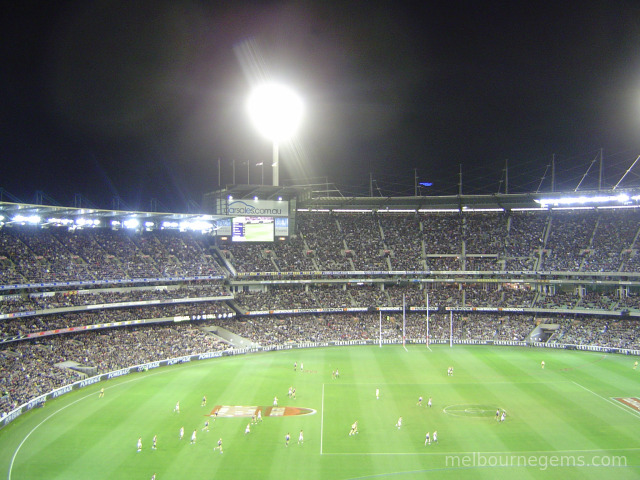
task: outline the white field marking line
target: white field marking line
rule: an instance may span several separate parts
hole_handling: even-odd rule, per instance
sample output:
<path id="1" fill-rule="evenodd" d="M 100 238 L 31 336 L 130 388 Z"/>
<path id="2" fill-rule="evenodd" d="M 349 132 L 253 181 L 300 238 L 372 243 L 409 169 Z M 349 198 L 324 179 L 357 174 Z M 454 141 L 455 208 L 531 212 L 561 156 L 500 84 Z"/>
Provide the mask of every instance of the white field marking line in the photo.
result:
<path id="1" fill-rule="evenodd" d="M 16 457 L 23 445 L 33 432 L 52 417 L 63 410 L 89 397 L 96 395 L 98 392 L 92 392 L 64 406 L 53 412 L 32 429 L 24 438 L 17 447 L 11 459 L 8 471 L 7 480 L 11 480 L 12 470 Z M 124 382 L 120 382 L 104 389 L 106 390 L 135 381 L 154 375 L 162 374 L 165 372 L 154 372 L 143 377 L 131 379 Z"/>
<path id="2" fill-rule="evenodd" d="M 626 397 L 621 396 L 617 397 L 609 397 L 610 400 L 616 405 L 620 404 L 626 410 L 631 412 L 635 414 L 639 413 L 632 407 L 625 403 L 616 401 L 618 400 L 615 399 L 618 398 L 624 399 Z"/>
<path id="3" fill-rule="evenodd" d="M 320 449 L 320 455 L 324 454 L 323 453 L 323 428 L 324 424 L 323 420 L 324 416 L 324 388 L 325 384 L 323 383 L 322 387 L 321 408 L 321 428 Z"/>
<path id="4" fill-rule="evenodd" d="M 491 409 L 472 409 L 476 411 L 474 412 L 467 412 L 473 408 L 466 408 L 463 410 L 455 410 L 449 411 L 446 410 L 455 407 L 473 407 L 473 404 L 453 404 L 445 407 L 442 410 L 445 414 L 457 417 L 466 418 L 478 418 L 483 419 L 492 416 L 495 411 L 493 407 Z M 491 416 L 486 416 L 472 415 L 477 413 L 483 413 L 485 412 L 491 412 Z M 455 412 L 461 412 L 470 413 L 471 415 L 460 415 Z M 498 410 L 504 411 L 506 415 L 506 410 L 501 407 L 494 407 Z"/>
<path id="5" fill-rule="evenodd" d="M 64 406 L 53 412 L 33 428 L 24 438 L 16 449 L 11 459 L 8 472 L 8 480 L 12 479 L 11 478 L 12 468 L 16 457 L 18 453 L 22 446 L 30 436 L 33 432 L 52 417 L 63 410 L 73 405 L 78 402 L 96 394 L 93 392 L 82 397 Z"/>
<path id="6" fill-rule="evenodd" d="M 621 404 L 610 399 L 602 396 L 598 394 L 578 383 L 574 381 L 571 382 L 580 387 L 590 393 L 615 406 L 625 412 L 633 416 L 638 420 L 640 417 L 640 413 L 629 409 L 625 407 Z"/>
<path id="7" fill-rule="evenodd" d="M 467 451 L 427 452 L 339 452 L 331 453 L 326 451 L 323 455 L 342 456 L 358 455 L 363 456 L 390 456 L 394 455 L 403 456 L 419 455 L 432 456 L 450 456 L 454 455 L 469 456 L 474 454 L 479 455 L 507 455 L 515 457 L 524 455 L 537 454 L 554 455 L 572 453 L 605 452 L 632 451 L 640 451 L 640 447 L 636 448 L 622 448 L 600 449 L 585 449 L 551 450 L 504 451 L 477 451 L 471 452 Z M 433 448 L 439 448 L 436 446 Z"/>
<path id="8" fill-rule="evenodd" d="M 404 344 L 403 347 L 404 348 L 407 353 L 408 351 L 408 350 L 406 346 Z"/>
<path id="9" fill-rule="evenodd" d="M 537 384 L 544 385 L 557 384 L 576 383 L 570 380 L 560 380 L 556 381 L 528 381 L 524 382 L 508 381 L 500 381 L 488 382 L 482 381 L 474 382 L 454 383 L 458 386 L 471 385 L 483 385 L 487 384 L 496 385 L 505 384 L 510 385 L 512 384 L 516 385 L 527 384 Z M 336 382 L 328 385 L 335 386 L 363 386 L 380 385 L 380 383 L 351 383 Z M 422 383 L 391 383 L 385 382 L 384 385 L 387 386 L 416 385 L 425 385 Z M 453 385 L 449 382 L 443 382 L 435 383 L 429 382 L 429 385 Z"/>
<path id="10" fill-rule="evenodd" d="M 427 345 L 426 348 L 431 352 L 432 352 L 432 348 L 431 350 L 430 346 Z"/>

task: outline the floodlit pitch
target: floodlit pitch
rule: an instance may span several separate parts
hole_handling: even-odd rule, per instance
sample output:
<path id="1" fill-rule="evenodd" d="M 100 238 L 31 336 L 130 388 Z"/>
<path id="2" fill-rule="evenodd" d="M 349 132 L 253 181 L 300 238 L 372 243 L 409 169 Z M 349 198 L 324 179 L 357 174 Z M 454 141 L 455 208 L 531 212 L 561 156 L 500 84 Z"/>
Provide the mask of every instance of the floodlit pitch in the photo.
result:
<path id="1" fill-rule="evenodd" d="M 510 347 L 458 346 L 411 346 L 391 345 L 300 349 L 216 359 L 161 368 L 124 376 L 68 393 L 20 417 L 0 431 L 0 466 L 7 480 L 63 478 L 67 479 L 152 478 L 226 479 L 249 478 L 359 479 L 384 477 L 465 479 L 486 478 L 638 478 L 640 474 L 640 411 L 638 371 L 633 369 L 633 357 Z M 432 399 L 432 407 L 415 402 L 420 396 Z M 290 368 L 296 362 L 304 362 L 304 371 Z M 291 386 L 296 389 L 296 398 L 286 395 Z M 180 404 L 180 414 L 172 413 L 177 400 Z M 455 376 L 446 375 L 449 366 L 455 367 Z M 348 434 L 357 421 L 357 435 Z M 193 431 L 197 431 L 197 441 L 189 442 Z M 539 368 L 543 353 L 547 368 Z M 279 399 L 277 408 L 271 404 L 276 395 Z M 304 442 L 295 441 L 304 430 Z M 209 406 L 201 407 L 205 395 Z"/>

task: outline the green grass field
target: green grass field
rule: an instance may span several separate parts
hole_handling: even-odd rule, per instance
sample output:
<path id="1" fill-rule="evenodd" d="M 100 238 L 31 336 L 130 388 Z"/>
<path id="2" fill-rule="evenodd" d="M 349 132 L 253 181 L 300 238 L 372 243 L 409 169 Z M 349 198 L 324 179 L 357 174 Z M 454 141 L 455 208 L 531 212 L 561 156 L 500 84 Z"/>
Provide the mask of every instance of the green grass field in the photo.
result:
<path id="1" fill-rule="evenodd" d="M 274 227 L 273 223 L 263 224 L 254 224 L 247 223 L 245 226 L 245 241 L 251 242 L 254 241 L 273 241 L 274 233 Z"/>
<path id="2" fill-rule="evenodd" d="M 0 431 L 0 465 L 7 479 L 150 479 L 155 472 L 158 479 L 308 479 L 439 478 L 450 479 L 505 478 L 640 478 L 640 413 L 613 398 L 640 397 L 640 370 L 633 370 L 633 357 L 555 350 L 474 346 L 433 346 L 431 352 L 425 346 L 360 346 L 295 350 L 230 357 L 172 366 L 119 378 L 67 394 L 23 416 Z M 200 430 L 214 406 L 271 406 L 275 395 L 280 405 L 316 409 L 312 415 L 267 416 L 245 436 L 246 417 L 217 418 L 209 432 Z M 424 445 L 425 433 L 438 430 L 438 444 Z M 504 424 L 494 420 L 497 407 L 508 412 Z M 350 425 L 358 419 L 360 433 L 349 437 Z M 219 437 L 223 439 L 224 454 L 213 450 Z M 289 386 L 296 387 L 296 400 L 287 397 Z M 158 450 L 150 449 L 153 435 L 158 435 Z M 197 444 L 189 444 L 192 430 L 197 429 Z M 304 372 L 293 370 L 294 362 L 304 363 Z M 304 444 L 298 445 L 298 432 L 304 429 Z M 137 453 L 136 442 L 142 436 L 143 450 Z M 404 418 L 401 429 L 395 427 L 399 415 Z M 454 366 L 454 376 L 447 376 L 447 366 Z M 183 440 L 178 439 L 181 425 L 186 430 Z M 287 432 L 292 436 L 289 446 L 284 446 Z M 337 380 L 331 374 L 337 367 L 341 375 Z M 433 398 L 433 408 L 426 408 L 427 398 Z M 172 412 L 179 399 L 182 412 Z M 423 407 L 416 405 L 419 395 L 424 397 Z M 105 387 L 105 398 L 99 398 L 99 388 Z M 201 407 L 202 396 L 207 395 L 207 407 Z"/>

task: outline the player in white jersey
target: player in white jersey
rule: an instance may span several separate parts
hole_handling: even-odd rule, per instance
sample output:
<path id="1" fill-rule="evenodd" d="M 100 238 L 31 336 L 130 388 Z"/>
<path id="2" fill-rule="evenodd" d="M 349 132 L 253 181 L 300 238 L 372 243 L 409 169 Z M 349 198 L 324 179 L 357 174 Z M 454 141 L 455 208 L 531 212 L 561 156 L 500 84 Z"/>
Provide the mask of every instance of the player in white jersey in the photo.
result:
<path id="1" fill-rule="evenodd" d="M 298 444 L 303 444 L 304 439 L 303 438 L 303 430 L 300 430 L 298 441 Z"/>
<path id="2" fill-rule="evenodd" d="M 417 403 L 418 406 L 422 406 L 423 397 L 421 396 L 420 395 Z"/>
<path id="3" fill-rule="evenodd" d="M 498 409 L 497 408 L 495 416 L 497 422 L 498 420 L 499 422 L 500 416 L 500 410 Z"/>
<path id="4" fill-rule="evenodd" d="M 179 401 L 178 401 L 175 406 L 174 408 L 174 412 L 176 413 L 180 413 L 180 406 Z"/>
<path id="5" fill-rule="evenodd" d="M 293 388 L 291 385 L 288 390 L 288 397 L 291 398 L 292 396 L 292 392 Z"/>
<path id="6" fill-rule="evenodd" d="M 431 408 L 432 406 L 432 398 L 430 397 L 428 398 L 427 407 Z"/>
<path id="7" fill-rule="evenodd" d="M 290 435 L 288 432 L 285 437 L 285 446 L 289 447 L 288 446 L 290 439 Z"/>
<path id="8" fill-rule="evenodd" d="M 137 451 L 140 452 L 141 452 L 142 448 L 142 440 L 140 436 L 137 441 Z"/>
<path id="9" fill-rule="evenodd" d="M 154 435 L 152 442 L 152 449 L 155 450 L 157 449 L 157 435 Z"/>
<path id="10" fill-rule="evenodd" d="M 438 443 L 437 435 L 437 431 L 434 431 L 433 434 L 433 441 L 434 443 Z"/>
<path id="11" fill-rule="evenodd" d="M 545 368 L 545 364 L 544 360 L 542 361 L 541 362 L 541 368 L 543 369 Z"/>
<path id="12" fill-rule="evenodd" d="M 431 444 L 431 441 L 429 432 L 426 433 L 425 441 L 424 445 L 426 446 Z"/>
<path id="13" fill-rule="evenodd" d="M 376 399 L 379 399 L 379 394 L 380 392 L 378 388 L 377 388 L 375 393 L 376 395 Z"/>
<path id="14" fill-rule="evenodd" d="M 179 434 L 179 439 L 182 440 L 184 435 L 184 428 L 183 425 L 180 429 Z"/>
<path id="15" fill-rule="evenodd" d="M 196 431 L 194 428 L 194 430 L 191 437 L 191 444 L 195 444 L 196 442 L 197 429 Z"/>
<path id="16" fill-rule="evenodd" d="M 401 428 L 402 424 L 402 416 L 400 416 L 395 426 L 399 429 Z"/>
<path id="17" fill-rule="evenodd" d="M 219 450 L 222 455 L 223 451 L 222 442 L 222 438 L 219 438 L 218 442 L 216 447 L 214 447 L 214 452 L 216 449 L 220 449 Z"/>
<path id="18" fill-rule="evenodd" d="M 257 422 L 262 422 L 263 418 L 262 417 L 261 409 L 259 409 L 257 415 Z"/>
<path id="19" fill-rule="evenodd" d="M 302 373 L 303 369 L 303 362 L 301 362 L 300 365 L 300 370 Z"/>
<path id="20" fill-rule="evenodd" d="M 249 434 L 250 432 L 250 423 L 248 423 L 245 429 L 245 435 Z"/>
<path id="21" fill-rule="evenodd" d="M 500 422 L 504 422 L 506 417 L 506 411 L 503 411 L 501 415 Z"/>
<path id="22" fill-rule="evenodd" d="M 358 433 L 358 421 L 356 421 L 352 424 L 351 429 L 349 435 L 350 436 L 354 435 Z"/>
<path id="23" fill-rule="evenodd" d="M 203 426 L 202 431 L 208 431 L 206 432 L 210 431 L 209 428 L 209 421 L 207 418 L 204 423 L 204 428 Z"/>

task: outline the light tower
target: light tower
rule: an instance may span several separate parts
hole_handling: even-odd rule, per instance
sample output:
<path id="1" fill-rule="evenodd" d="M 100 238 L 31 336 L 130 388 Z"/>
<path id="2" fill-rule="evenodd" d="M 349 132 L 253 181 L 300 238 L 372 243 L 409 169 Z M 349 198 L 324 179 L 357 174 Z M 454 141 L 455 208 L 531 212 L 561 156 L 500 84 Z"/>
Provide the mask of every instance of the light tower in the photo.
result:
<path id="1" fill-rule="evenodd" d="M 261 134 L 271 141 L 273 146 L 273 159 L 272 163 L 273 173 L 273 186 L 279 186 L 279 144 L 291 138 L 301 121 L 303 112 L 303 103 L 301 99 L 292 89 L 280 84 L 269 83 L 256 87 L 251 93 L 248 100 L 248 109 L 253 122 Z"/>

